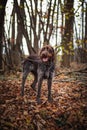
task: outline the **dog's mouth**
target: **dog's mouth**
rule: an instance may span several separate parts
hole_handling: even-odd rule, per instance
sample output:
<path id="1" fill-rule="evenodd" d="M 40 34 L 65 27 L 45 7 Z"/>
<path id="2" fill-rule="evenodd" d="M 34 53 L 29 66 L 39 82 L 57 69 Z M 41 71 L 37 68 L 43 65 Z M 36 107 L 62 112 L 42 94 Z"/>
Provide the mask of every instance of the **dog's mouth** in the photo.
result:
<path id="1" fill-rule="evenodd" d="M 42 61 L 44 62 L 48 62 L 49 58 L 46 54 L 43 53 L 41 56 Z"/>
<path id="2" fill-rule="evenodd" d="M 48 61 L 48 57 L 43 57 L 42 60 L 43 62 L 47 62 Z"/>

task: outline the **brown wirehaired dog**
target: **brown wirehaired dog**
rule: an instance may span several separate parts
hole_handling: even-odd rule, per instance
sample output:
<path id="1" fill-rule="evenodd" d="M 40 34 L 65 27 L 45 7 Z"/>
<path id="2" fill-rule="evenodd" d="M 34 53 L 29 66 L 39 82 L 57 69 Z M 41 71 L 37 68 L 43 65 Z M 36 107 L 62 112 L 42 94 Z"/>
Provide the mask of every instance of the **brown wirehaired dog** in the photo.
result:
<path id="1" fill-rule="evenodd" d="M 43 79 L 47 79 L 48 83 L 47 81 L 48 87 L 48 100 L 50 101 L 52 100 L 51 93 L 52 79 L 54 74 L 55 64 L 55 56 L 53 47 L 49 45 L 45 45 L 47 46 L 44 46 L 41 50 L 38 57 L 38 55 L 31 55 L 26 59 L 24 60 L 23 65 L 23 74 L 22 81 L 21 94 L 23 97 L 24 93 L 24 85 L 27 77 L 30 72 L 32 72 L 32 73 L 34 76 L 34 80 L 32 84 L 31 83 L 31 87 L 35 90 L 36 90 L 36 83 L 38 83 L 37 98 L 37 103 L 41 103 L 40 97 L 41 95 L 41 87 Z"/>

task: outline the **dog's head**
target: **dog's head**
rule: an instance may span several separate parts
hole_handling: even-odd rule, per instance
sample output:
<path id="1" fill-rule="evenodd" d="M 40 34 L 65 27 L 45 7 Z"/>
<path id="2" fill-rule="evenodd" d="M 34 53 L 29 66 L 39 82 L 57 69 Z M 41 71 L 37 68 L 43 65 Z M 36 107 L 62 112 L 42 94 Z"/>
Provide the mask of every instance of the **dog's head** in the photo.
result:
<path id="1" fill-rule="evenodd" d="M 54 50 L 52 46 L 48 45 L 47 45 L 43 47 L 40 52 L 40 57 L 42 61 L 43 62 L 53 61 L 52 62 L 54 61 Z"/>

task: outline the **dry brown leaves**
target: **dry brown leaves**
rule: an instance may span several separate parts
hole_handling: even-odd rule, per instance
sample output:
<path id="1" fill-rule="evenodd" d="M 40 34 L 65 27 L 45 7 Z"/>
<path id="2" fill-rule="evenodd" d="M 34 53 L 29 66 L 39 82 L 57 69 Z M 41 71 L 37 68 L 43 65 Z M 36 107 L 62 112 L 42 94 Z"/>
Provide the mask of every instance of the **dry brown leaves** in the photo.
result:
<path id="1" fill-rule="evenodd" d="M 11 75 L 4 79 L 0 80 L 0 130 L 83 130 L 81 129 L 86 130 L 87 126 L 87 90 L 86 86 L 81 85 L 74 82 L 56 82 L 66 77 L 63 75 L 55 77 L 54 81 L 53 82 L 52 88 L 53 102 L 51 103 L 50 104 L 47 100 L 47 95 L 48 93 L 47 88 L 46 81 L 43 82 L 42 89 L 41 97 L 42 101 L 42 104 L 38 105 L 36 102 L 36 94 L 32 89 L 30 86 L 31 82 L 32 82 L 32 78 L 28 78 L 28 79 L 25 86 L 25 96 L 23 97 L 20 96 L 21 80 L 21 74 L 17 76 L 14 76 Z"/>

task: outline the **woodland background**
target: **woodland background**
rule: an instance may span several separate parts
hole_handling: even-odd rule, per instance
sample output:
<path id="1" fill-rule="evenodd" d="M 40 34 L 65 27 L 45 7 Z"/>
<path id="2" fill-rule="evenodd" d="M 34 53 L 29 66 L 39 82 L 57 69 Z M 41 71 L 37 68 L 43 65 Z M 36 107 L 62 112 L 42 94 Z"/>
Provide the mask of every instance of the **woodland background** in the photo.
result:
<path id="1" fill-rule="evenodd" d="M 14 0 L 8 4 L 9 0 L 0 0 L 0 130 L 87 130 L 87 4 L 86 0 L 25 0 Z M 28 50 L 28 54 L 33 54 L 39 52 L 39 49 L 46 44 L 50 44 L 54 47 L 56 54 L 57 59 L 56 66 L 56 71 L 55 76 L 53 80 L 52 89 L 53 102 L 50 104 L 47 100 L 47 94 L 48 94 L 46 81 L 44 81 L 42 85 L 41 98 L 42 102 L 39 106 L 36 101 L 36 93 L 31 89 L 30 84 L 32 83 L 33 77 L 30 73 L 29 78 L 28 76 L 25 86 L 25 93 L 24 97 L 20 97 L 20 91 L 22 79 L 22 68 L 21 63 L 26 56 L 26 51 L 24 47 L 26 46 L 27 50 Z M 10 11 L 10 16 L 6 12 L 8 7 Z"/>
<path id="2" fill-rule="evenodd" d="M 62 55 L 59 59 L 60 60 L 61 58 L 61 65 L 66 67 L 70 67 L 70 63 L 72 62 L 85 63 L 87 62 L 87 2 L 84 1 L 86 0 L 78 0 L 78 2 L 70 0 L 47 0 L 49 1 L 41 0 L 33 0 L 35 1 L 28 0 L 30 1 L 24 0 L 18 1 L 16 0 L 12 1 L 10 5 L 12 10 L 10 12 L 10 21 L 6 13 L 6 8 L 10 8 L 8 4 L 8 0 L 3 0 L 5 1 L 0 0 L 0 18 L 1 16 L 0 23 L 0 53 L 0 70 L 6 71 L 4 70 L 7 69 L 14 69 L 14 68 L 19 66 L 24 57 L 25 53 L 24 50 L 24 46 L 26 46 L 29 53 L 30 54 L 32 54 L 38 52 L 41 47 L 45 44 L 53 44 L 57 54 L 59 55 L 60 50 Z M 51 40 L 55 37 L 55 41 Z M 22 40 L 25 39 L 25 42 Z M 9 25 L 8 23 L 9 20 Z"/>

